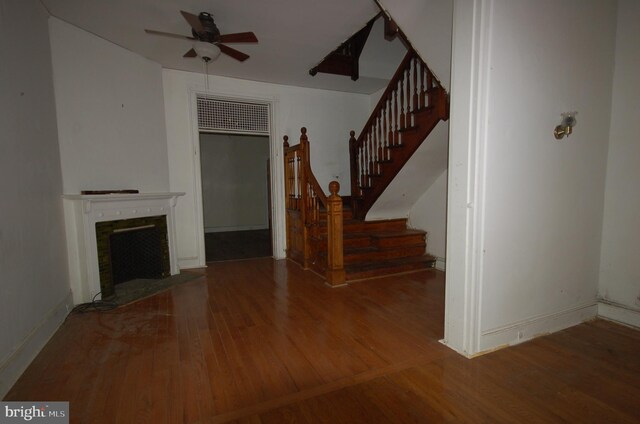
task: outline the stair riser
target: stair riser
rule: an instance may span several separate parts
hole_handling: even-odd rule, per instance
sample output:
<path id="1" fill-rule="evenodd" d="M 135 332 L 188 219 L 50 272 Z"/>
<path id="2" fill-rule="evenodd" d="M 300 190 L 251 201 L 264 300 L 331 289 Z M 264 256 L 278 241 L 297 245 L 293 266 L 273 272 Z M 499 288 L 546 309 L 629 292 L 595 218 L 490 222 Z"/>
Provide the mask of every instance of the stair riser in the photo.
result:
<path id="1" fill-rule="evenodd" d="M 406 219 L 402 219 L 398 220 L 370 221 L 343 221 L 343 230 L 345 234 L 358 233 L 371 233 L 389 231 L 402 231 L 406 229 Z M 318 227 L 319 234 L 324 235 L 327 233 L 327 229 L 326 222 L 321 222 L 319 228 Z"/>
<path id="2" fill-rule="evenodd" d="M 375 277 L 379 277 L 401 273 L 415 271 L 424 270 L 432 268 L 435 261 L 431 262 L 421 263 L 414 263 L 395 265 L 380 269 L 352 272 L 347 272 L 346 279 L 347 281 L 351 281 Z"/>
<path id="3" fill-rule="evenodd" d="M 362 237 L 360 238 L 345 238 L 343 241 L 343 248 L 357 248 L 372 247 L 372 241 L 371 237 Z M 325 235 L 322 239 L 317 239 L 318 247 L 321 251 L 326 251 L 327 247 L 327 241 Z"/>
<path id="4" fill-rule="evenodd" d="M 397 248 L 393 249 L 377 250 L 369 252 L 345 253 L 344 256 L 344 264 L 354 264 L 360 262 L 368 262 L 381 260 L 404 258 L 415 256 L 422 256 L 425 252 L 426 246 L 423 244 L 417 246 Z"/>
<path id="5" fill-rule="evenodd" d="M 394 237 L 390 237 L 378 238 L 374 236 L 373 239 L 372 245 L 379 248 L 389 248 L 405 246 L 412 246 L 421 244 L 425 244 L 425 236 L 421 234 L 417 234 L 413 235 L 406 235 Z"/>

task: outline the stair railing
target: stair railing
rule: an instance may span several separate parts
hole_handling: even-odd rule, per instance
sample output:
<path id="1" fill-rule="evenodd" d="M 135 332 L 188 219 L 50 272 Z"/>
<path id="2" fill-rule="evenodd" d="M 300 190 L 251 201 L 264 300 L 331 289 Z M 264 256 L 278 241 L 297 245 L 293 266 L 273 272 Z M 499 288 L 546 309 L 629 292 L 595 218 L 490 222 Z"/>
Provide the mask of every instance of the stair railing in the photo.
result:
<path id="1" fill-rule="evenodd" d="M 306 134 L 307 130 L 303 127 L 301 131 L 300 141 L 299 145 L 289 146 L 288 136 L 284 136 L 283 150 L 284 154 L 285 182 L 286 222 L 287 257 L 301 264 L 306 269 L 312 268 L 324 270 L 327 282 L 333 286 L 344 284 L 345 278 L 343 251 L 343 222 L 342 199 L 338 194 L 340 186 L 337 181 L 332 181 L 329 185 L 330 196 L 325 195 L 311 169 L 308 138 Z M 322 245 L 319 241 L 322 231 L 321 219 L 324 211 L 326 211 L 327 227 L 327 235 L 326 252 L 320 252 L 318 246 Z M 325 259 L 327 264 L 318 264 Z"/>
<path id="2" fill-rule="evenodd" d="M 403 59 L 378 102 L 371 115 L 357 139 L 351 130 L 349 143 L 350 157 L 352 205 L 355 218 L 363 219 L 375 200 L 400 170 L 410 155 L 394 154 L 394 150 L 404 146 L 403 135 L 416 126 L 416 112 L 432 113 L 435 118 L 434 125 L 441 119 L 448 119 L 447 95 L 440 83 L 417 53 L 413 50 L 409 50 Z M 379 189 L 372 193 L 377 185 Z"/>

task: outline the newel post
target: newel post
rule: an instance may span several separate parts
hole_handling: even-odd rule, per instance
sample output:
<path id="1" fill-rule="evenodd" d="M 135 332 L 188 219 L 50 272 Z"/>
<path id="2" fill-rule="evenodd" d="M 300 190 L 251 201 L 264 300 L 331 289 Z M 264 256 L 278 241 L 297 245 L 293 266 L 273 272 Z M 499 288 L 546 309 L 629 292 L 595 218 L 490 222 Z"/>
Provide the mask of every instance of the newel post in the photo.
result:
<path id="1" fill-rule="evenodd" d="M 342 199 L 338 194 L 341 185 L 336 181 L 332 181 L 329 185 L 330 194 L 327 199 L 327 219 L 328 243 L 326 279 L 329 285 L 334 286 L 344 285 L 345 281 L 345 274 L 343 252 L 343 222 Z"/>
<path id="2" fill-rule="evenodd" d="M 350 165 L 351 192 L 352 202 L 352 208 L 355 212 L 356 206 L 356 200 L 360 195 L 360 191 L 359 182 L 360 172 L 358 166 L 358 155 L 357 140 L 355 137 L 355 131 L 351 129 L 349 143 Z"/>

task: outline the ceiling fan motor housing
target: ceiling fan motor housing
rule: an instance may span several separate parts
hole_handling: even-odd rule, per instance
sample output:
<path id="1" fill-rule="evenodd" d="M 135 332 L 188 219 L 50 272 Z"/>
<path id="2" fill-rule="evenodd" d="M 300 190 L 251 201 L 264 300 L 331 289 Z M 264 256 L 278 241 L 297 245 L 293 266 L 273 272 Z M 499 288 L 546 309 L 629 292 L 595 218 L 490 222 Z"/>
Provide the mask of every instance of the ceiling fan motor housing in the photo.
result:
<path id="1" fill-rule="evenodd" d="M 220 36 L 220 32 L 215 23 L 213 17 L 210 13 L 205 12 L 201 12 L 198 17 L 202 25 L 203 31 L 200 33 L 196 32 L 196 30 L 192 28 L 192 32 L 193 36 L 201 41 L 209 42 L 212 43 L 218 41 Z"/>

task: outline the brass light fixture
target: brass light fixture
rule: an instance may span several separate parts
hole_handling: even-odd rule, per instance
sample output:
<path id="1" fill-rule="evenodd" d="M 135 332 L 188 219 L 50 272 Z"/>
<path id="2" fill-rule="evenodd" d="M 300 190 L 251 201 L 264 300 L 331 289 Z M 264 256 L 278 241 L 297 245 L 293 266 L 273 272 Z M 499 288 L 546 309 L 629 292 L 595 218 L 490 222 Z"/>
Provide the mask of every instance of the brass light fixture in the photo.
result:
<path id="1" fill-rule="evenodd" d="M 556 126 L 554 130 L 554 135 L 557 140 L 562 139 L 566 134 L 567 138 L 572 132 L 573 128 L 577 124 L 575 116 L 578 112 L 567 112 L 562 114 L 562 120 L 560 125 Z"/>

